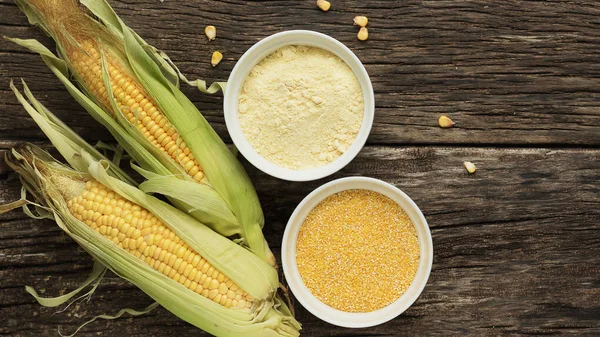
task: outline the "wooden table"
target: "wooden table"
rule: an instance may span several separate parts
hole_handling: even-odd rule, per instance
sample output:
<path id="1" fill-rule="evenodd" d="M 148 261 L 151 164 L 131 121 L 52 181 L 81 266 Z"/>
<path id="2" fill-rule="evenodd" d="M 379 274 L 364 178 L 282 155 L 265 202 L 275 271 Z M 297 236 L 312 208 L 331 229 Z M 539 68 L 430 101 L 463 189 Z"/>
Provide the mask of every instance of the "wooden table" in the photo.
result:
<path id="1" fill-rule="evenodd" d="M 267 222 L 264 233 L 277 255 L 286 221 L 299 201 L 317 186 L 338 177 L 361 175 L 382 179 L 404 190 L 422 208 L 432 230 L 435 254 L 430 281 L 418 301 L 400 317 L 380 326 L 359 330 L 341 329 L 320 321 L 297 304 L 295 308 L 305 336 L 482 335 L 519 334 L 600 334 L 600 5 L 594 1 L 354 1 L 332 0 L 332 9 L 325 14 L 316 8 L 314 1 L 239 1 L 111 0 L 116 12 L 145 39 L 169 54 L 187 76 L 211 81 L 226 80 L 237 59 L 254 43 L 271 34 L 289 29 L 312 29 L 341 40 L 358 55 L 371 75 L 376 97 L 376 119 L 367 145 L 351 164 L 333 177 L 309 183 L 287 183 L 265 175 L 245 163 L 260 195 Z M 20 210 L 0 216 L 0 334 L 15 336 L 55 336 L 59 325 L 66 334 L 95 314 L 114 313 L 125 307 L 141 309 L 152 302 L 144 293 L 110 273 L 91 300 L 59 314 L 40 306 L 23 289 L 29 284 L 50 297 L 75 288 L 91 270 L 92 260 L 52 222 L 28 219 Z M 48 146 L 48 142 L 8 89 L 9 80 L 24 77 L 40 100 L 90 142 L 111 141 L 109 135 L 80 108 L 37 56 L 5 41 L 0 41 L 0 152 L 23 140 Z M 199 336 L 198 330 L 160 308 L 142 317 L 92 322 L 78 336 Z M 11 0 L 0 0 L 0 35 L 39 39 L 51 46 L 49 39 L 32 27 Z M 184 89 L 224 139 L 229 141 L 222 114 L 222 98 Z M 3 162 L 0 166 L 0 204 L 19 198 L 19 183 Z M 355 15 L 369 16 L 370 39 L 359 43 L 351 20 Z M 217 26 L 219 38 L 208 44 L 202 32 L 208 23 Z M 458 122 L 454 129 L 440 129 L 436 121 L 444 113 Z M 209 63 L 212 50 L 220 50 L 226 58 L 214 70 Z M 476 173 L 470 176 L 461 164 L 467 159 L 479 167 Z"/>

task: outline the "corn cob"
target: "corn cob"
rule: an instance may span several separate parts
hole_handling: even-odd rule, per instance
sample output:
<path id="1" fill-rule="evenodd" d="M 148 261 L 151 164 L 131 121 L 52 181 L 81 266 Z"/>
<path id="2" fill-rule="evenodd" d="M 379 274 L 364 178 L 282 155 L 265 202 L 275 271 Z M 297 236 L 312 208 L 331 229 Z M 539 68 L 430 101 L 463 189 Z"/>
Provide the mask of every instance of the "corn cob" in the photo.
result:
<path id="1" fill-rule="evenodd" d="M 180 166 L 195 180 L 202 181 L 205 176 L 199 164 L 171 124 L 138 82 L 132 73 L 123 62 L 118 60 L 118 55 L 123 53 L 119 47 L 115 46 L 108 32 L 84 14 L 78 7 L 76 1 L 70 0 L 30 0 L 21 4 L 33 5 L 48 22 L 47 28 L 56 39 L 73 72 L 80 83 L 90 93 L 103 109 L 117 118 L 116 114 L 121 114 L 154 146 Z M 102 52 L 107 57 L 109 80 L 112 91 L 111 98 L 103 81 L 102 67 Z M 118 109 L 112 108 L 111 99 L 115 102 Z M 109 36 L 106 41 L 102 40 L 101 35 Z M 101 51 L 102 46 L 106 49 Z"/>
<path id="2" fill-rule="evenodd" d="M 158 108 L 151 98 L 145 92 L 142 86 L 120 66 L 117 62 L 109 61 L 108 69 L 114 99 L 120 113 L 142 133 L 145 138 L 176 162 L 180 164 L 188 175 L 197 181 L 202 182 L 204 174 L 199 164 L 184 141 L 179 136 L 176 130 Z M 85 86 L 90 89 L 105 110 L 112 111 L 108 94 L 102 79 L 102 58 L 96 42 L 88 37 L 79 42 L 81 48 L 73 47 L 69 48 L 67 54 L 74 71 L 83 81 Z"/>
<path id="3" fill-rule="evenodd" d="M 89 163 L 88 174 L 72 170 L 60 164 L 44 151 L 30 144 L 26 144 L 7 154 L 6 161 L 19 175 L 24 186 L 36 199 L 36 207 L 42 207 L 53 215 L 60 227 L 96 259 L 119 275 L 131 281 L 170 311 L 194 325 L 218 336 L 298 336 L 299 325 L 289 314 L 278 310 L 279 304 L 274 295 L 277 285 L 277 275 L 270 266 L 243 248 L 204 227 L 192 218 L 164 203 L 109 175 L 107 171 L 107 164 L 96 161 L 85 151 L 80 156 Z M 7 207 L 0 206 L 0 213 L 7 211 Z"/>
<path id="4" fill-rule="evenodd" d="M 144 261 L 160 272 L 189 289 L 226 307 L 250 308 L 255 299 L 233 282 L 191 248 L 154 215 L 136 204 L 130 202 L 94 180 L 89 180 L 85 182 L 76 182 L 67 178 L 57 177 L 57 185 L 68 186 L 68 209 L 76 218 L 112 241 L 120 247 Z"/>
<path id="5" fill-rule="evenodd" d="M 176 71 L 163 60 L 163 55 L 148 45 L 122 22 L 104 0 L 84 0 L 80 1 L 100 20 L 94 19 L 83 12 L 75 0 L 15 0 L 31 23 L 39 26 L 57 42 L 58 58 L 36 41 L 12 39 L 12 41 L 38 52 L 71 93 L 91 115 L 105 126 L 142 169 L 141 173 L 149 180 L 159 180 L 156 184 L 139 186 L 151 193 L 163 193 L 172 203 L 223 235 L 231 237 L 271 264 L 276 265 L 274 257 L 261 233 L 264 219 L 256 193 L 244 169 L 196 108 L 179 90 L 177 81 L 171 75 Z M 200 210 L 207 201 L 223 211 L 218 214 L 208 214 Z M 182 179 L 189 183 L 183 190 L 180 184 L 168 183 L 167 179 Z M 71 71 L 82 90 L 77 89 L 69 79 L 67 68 Z"/>

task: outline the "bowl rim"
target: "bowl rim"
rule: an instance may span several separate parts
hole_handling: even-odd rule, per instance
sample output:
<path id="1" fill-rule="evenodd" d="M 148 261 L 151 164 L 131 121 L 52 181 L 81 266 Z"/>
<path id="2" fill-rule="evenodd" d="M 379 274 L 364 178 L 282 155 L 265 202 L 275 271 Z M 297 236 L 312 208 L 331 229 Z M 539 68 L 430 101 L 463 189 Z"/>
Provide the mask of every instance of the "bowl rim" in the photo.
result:
<path id="1" fill-rule="evenodd" d="M 232 140 L 239 152 L 254 166 L 263 172 L 277 178 L 290 181 L 312 181 L 328 176 L 340 170 L 353 160 L 363 147 L 370 133 L 374 119 L 375 99 L 372 84 L 368 74 L 363 64 L 351 50 L 341 42 L 332 37 L 322 33 L 308 30 L 290 30 L 271 35 L 256 43 L 246 51 L 238 61 L 231 72 L 224 93 L 224 116 L 227 129 Z M 238 119 L 238 98 L 246 78 L 251 69 L 265 57 L 280 48 L 287 45 L 307 45 L 321 48 L 334 54 L 345 62 L 351 69 L 359 81 L 363 95 L 364 108 L 362 124 L 356 137 L 346 152 L 328 164 L 306 170 L 294 170 L 279 166 L 258 154 L 244 135 Z"/>
<path id="2" fill-rule="evenodd" d="M 422 292 L 426 285 L 431 272 L 433 259 L 433 244 L 430 230 L 424 215 L 411 198 L 398 188 L 386 182 L 372 178 L 359 176 L 337 179 L 318 187 L 302 200 L 296 208 L 290 218 L 285 229 L 282 242 L 281 255 L 283 270 L 287 284 L 298 301 L 312 314 L 329 323 L 339 326 L 351 328 L 358 328 L 369 327 L 381 324 L 393 319 L 401 314 L 415 302 Z M 330 195 L 349 189 L 366 189 L 381 193 L 395 201 L 407 212 L 417 231 L 419 237 L 420 253 L 420 259 L 416 275 L 408 289 L 400 298 L 383 308 L 372 312 L 362 313 L 349 313 L 332 308 L 318 300 L 308 289 L 304 284 L 298 270 L 295 257 L 297 236 L 304 219 L 315 206 Z"/>

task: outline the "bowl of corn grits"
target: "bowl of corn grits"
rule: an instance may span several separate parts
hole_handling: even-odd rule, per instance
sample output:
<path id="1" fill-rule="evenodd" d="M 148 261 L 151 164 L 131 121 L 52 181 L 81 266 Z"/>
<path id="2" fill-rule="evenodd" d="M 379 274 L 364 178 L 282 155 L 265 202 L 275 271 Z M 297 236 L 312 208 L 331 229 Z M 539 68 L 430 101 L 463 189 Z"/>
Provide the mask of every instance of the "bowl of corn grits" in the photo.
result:
<path id="1" fill-rule="evenodd" d="M 374 116 L 374 97 L 373 90 L 367 71 L 353 52 L 342 43 L 327 35 L 307 30 L 293 30 L 272 35 L 255 44 L 239 60 L 230 74 L 224 94 L 224 114 L 228 131 L 234 143 L 244 157 L 257 168 L 272 176 L 289 181 L 305 181 L 318 179 L 330 175 L 347 165 L 361 150 L 370 132 Z"/>
<path id="2" fill-rule="evenodd" d="M 298 205 L 287 223 L 282 242 L 282 264 L 285 277 L 290 289 L 299 302 L 310 312 L 326 322 L 343 327 L 356 328 L 373 326 L 389 321 L 402 313 L 414 303 L 425 287 L 432 267 L 433 248 L 430 231 L 425 218 L 416 204 L 404 193 L 396 187 L 380 180 L 364 177 L 350 177 L 332 181 L 314 190 Z"/>

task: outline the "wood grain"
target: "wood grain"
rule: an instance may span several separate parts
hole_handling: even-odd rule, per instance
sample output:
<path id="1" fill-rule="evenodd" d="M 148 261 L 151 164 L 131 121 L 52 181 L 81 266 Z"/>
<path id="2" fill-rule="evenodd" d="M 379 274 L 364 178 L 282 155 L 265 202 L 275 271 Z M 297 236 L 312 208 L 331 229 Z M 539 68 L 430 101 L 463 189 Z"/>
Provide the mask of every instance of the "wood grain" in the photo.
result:
<path id="1" fill-rule="evenodd" d="M 600 51 L 600 5 L 595 2 L 571 2 L 505 1 L 498 3 L 483 1 L 373 1 L 366 3 L 337 0 L 329 13 L 324 13 L 317 9 L 313 1 L 173 1 L 137 0 L 111 2 L 124 20 L 149 42 L 166 51 L 191 78 L 202 78 L 209 81 L 226 80 L 237 59 L 255 42 L 273 33 L 291 29 L 311 29 L 331 35 L 349 46 L 364 63 L 371 77 L 376 95 L 376 118 L 369 142 L 373 144 L 462 144 L 561 145 L 598 146 L 600 142 L 600 67 L 597 56 Z M 37 57 L 6 41 L 0 42 L 0 110 L 10 112 L 0 118 L 0 138 L 33 139 L 41 136 L 16 102 L 8 88 L 9 78 L 27 80 L 38 95 L 47 95 L 47 106 L 69 121 L 75 128 L 95 140 L 108 138 L 68 95 Z M 35 28 L 28 26 L 26 20 L 10 0 L 0 0 L 0 35 L 48 40 Z M 185 90 L 223 137 L 227 137 L 221 110 L 222 100 L 219 96 L 210 97 L 190 90 Z M 370 40 L 358 42 L 351 18 L 359 13 L 370 17 Z M 453 130 L 443 130 L 436 126 L 440 114 L 449 114 L 458 124 Z M 202 32 L 208 23 L 217 26 L 218 38 L 209 44 Z M 214 70 L 209 62 L 211 51 L 219 49 L 226 59 Z"/>
<path id="2" fill-rule="evenodd" d="M 297 317 L 304 324 L 303 336 L 495 335 L 600 335 L 600 140 L 600 3 L 589 1 L 362 1 L 335 0 L 329 13 L 320 12 L 312 1 L 109 0 L 119 15 L 147 41 L 168 53 L 187 76 L 211 81 L 226 80 L 236 61 L 252 44 L 273 33 L 291 29 L 311 29 L 331 35 L 350 47 L 367 67 L 376 93 L 376 117 L 370 139 L 356 160 L 332 177 L 309 183 L 287 183 L 267 176 L 245 163 L 261 198 L 266 217 L 265 235 L 278 257 L 285 224 L 296 205 L 313 189 L 330 180 L 344 176 L 363 175 L 382 179 L 401 188 L 422 208 L 432 230 L 435 254 L 432 275 L 421 297 L 407 312 L 386 324 L 366 329 L 341 329 L 320 321 L 296 303 Z M 134 286 L 110 273 L 89 303 L 79 303 L 63 313 L 39 306 L 23 289 L 30 284 L 50 297 L 77 287 L 91 269 L 92 259 L 50 221 L 28 220 L 21 211 L 0 215 L 0 336 L 57 336 L 57 326 L 66 334 L 96 314 L 113 314 L 123 307 L 144 308 L 152 301 Z M 111 140 L 109 134 L 90 118 L 71 98 L 38 57 L 0 39 L 0 156 L 17 142 L 27 140 L 48 147 L 46 139 L 18 104 L 8 86 L 10 79 L 24 78 L 38 98 L 90 142 Z M 141 317 L 94 322 L 83 329 L 78 336 L 206 336 L 161 308 Z M 28 23 L 11 0 L 0 0 L 0 35 L 39 39 L 51 48 L 52 42 Z M 222 115 L 222 97 L 202 95 L 191 88 L 183 89 L 224 139 L 229 140 Z M 20 188 L 17 178 L 0 159 L 0 204 L 18 199 Z M 360 14 L 369 16 L 370 40 L 358 43 L 351 18 Z M 442 113 L 451 116 L 458 124 L 454 129 L 439 129 L 437 119 Z M 208 23 L 217 26 L 218 38 L 209 44 L 202 33 Z M 209 64 L 211 51 L 220 50 L 226 57 L 216 69 Z M 479 170 L 470 176 L 461 165 L 466 159 L 475 163 Z"/>
<path id="3" fill-rule="evenodd" d="M 266 237 L 279 258 L 279 248 L 285 223 L 300 200 L 316 187 L 328 180 L 341 176 L 366 175 L 385 180 L 404 190 L 422 209 L 432 230 L 435 254 L 432 274 L 424 293 L 406 313 L 386 324 L 374 328 L 355 330 L 335 328 L 315 318 L 296 303 L 295 307 L 306 336 L 488 335 L 511 333 L 536 334 L 600 334 L 600 268 L 597 257 L 600 253 L 600 240 L 597 220 L 600 215 L 599 187 L 596 182 L 600 179 L 600 150 L 578 150 L 412 147 L 401 148 L 372 146 L 365 149 L 355 161 L 334 177 L 311 183 L 287 183 L 250 170 L 266 214 Z M 0 224 L 0 262 L 1 296 L 0 317 L 5 317 L 8 324 L 0 328 L 0 333 L 23 336 L 54 335 L 58 324 L 70 331 L 87 318 L 99 313 L 114 313 L 123 307 L 142 308 L 152 302 L 143 293 L 125 281 L 111 275 L 104 281 L 90 303 L 82 303 L 79 309 L 53 315 L 56 309 L 43 309 L 24 290 L 23 285 L 32 285 L 50 295 L 75 287 L 91 268 L 91 259 L 51 222 L 25 219 L 19 210 L 4 216 Z M 197 330 L 160 309 L 140 318 L 96 322 L 85 328 L 79 335 L 199 335 Z M 10 176 L 0 181 L 0 203 L 18 198 L 18 183 Z M 462 166 L 463 160 L 472 160 L 480 168 L 470 176 Z"/>

